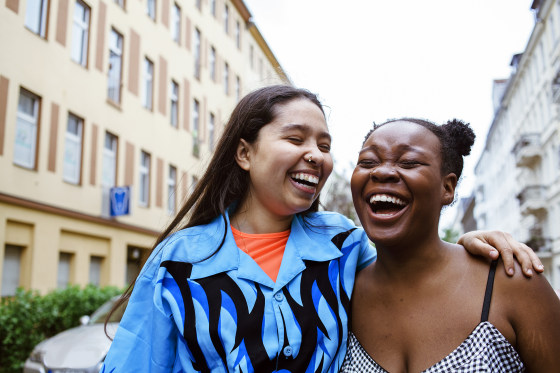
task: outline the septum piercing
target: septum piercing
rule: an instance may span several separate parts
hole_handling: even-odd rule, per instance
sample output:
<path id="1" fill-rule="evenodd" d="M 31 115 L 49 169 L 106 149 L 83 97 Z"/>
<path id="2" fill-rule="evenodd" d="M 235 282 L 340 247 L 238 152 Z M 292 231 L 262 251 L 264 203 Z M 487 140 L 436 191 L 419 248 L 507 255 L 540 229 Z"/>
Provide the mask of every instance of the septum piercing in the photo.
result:
<path id="1" fill-rule="evenodd" d="M 310 163 L 311 161 L 312 163 L 312 155 L 310 155 L 308 160 L 306 161 Z"/>

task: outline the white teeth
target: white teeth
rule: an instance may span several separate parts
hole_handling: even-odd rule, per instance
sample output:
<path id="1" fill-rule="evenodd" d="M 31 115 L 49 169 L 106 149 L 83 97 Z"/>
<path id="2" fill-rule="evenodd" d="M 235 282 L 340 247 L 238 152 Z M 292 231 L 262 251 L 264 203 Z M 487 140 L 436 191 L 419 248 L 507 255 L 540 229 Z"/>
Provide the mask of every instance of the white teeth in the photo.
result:
<path id="1" fill-rule="evenodd" d="M 379 202 L 388 202 L 402 206 L 406 205 L 406 202 L 403 201 L 396 197 L 384 194 L 375 194 L 370 197 L 370 203 Z"/>
<path id="2" fill-rule="evenodd" d="M 316 176 L 305 173 L 297 173 L 292 175 L 292 178 L 299 180 L 301 180 L 314 184 L 318 184 L 319 180 L 320 179 Z"/>

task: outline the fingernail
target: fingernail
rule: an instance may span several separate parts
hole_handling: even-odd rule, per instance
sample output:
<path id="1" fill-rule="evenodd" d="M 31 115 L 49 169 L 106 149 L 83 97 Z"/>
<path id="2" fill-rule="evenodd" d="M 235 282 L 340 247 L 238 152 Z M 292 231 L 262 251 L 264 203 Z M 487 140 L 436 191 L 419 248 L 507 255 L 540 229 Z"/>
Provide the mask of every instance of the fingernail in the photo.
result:
<path id="1" fill-rule="evenodd" d="M 538 269 L 542 269 L 540 270 L 544 269 L 544 266 L 543 265 L 538 265 Z"/>
<path id="2" fill-rule="evenodd" d="M 527 271 L 527 274 L 532 275 L 533 273 L 534 272 L 530 269 L 527 269 L 526 273 Z"/>
<path id="3" fill-rule="evenodd" d="M 512 275 L 514 272 L 515 271 L 511 268 L 509 269 L 508 270 L 508 274 Z"/>

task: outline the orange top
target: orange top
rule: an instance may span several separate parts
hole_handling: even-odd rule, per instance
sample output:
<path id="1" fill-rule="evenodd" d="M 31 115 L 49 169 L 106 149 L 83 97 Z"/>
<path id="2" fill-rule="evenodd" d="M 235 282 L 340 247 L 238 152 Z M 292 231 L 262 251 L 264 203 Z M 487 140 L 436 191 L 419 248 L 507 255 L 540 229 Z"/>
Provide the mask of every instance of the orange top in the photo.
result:
<path id="1" fill-rule="evenodd" d="M 253 258 L 253 259 L 273 281 L 276 281 L 280 267 L 285 247 L 287 243 L 290 234 L 290 230 L 276 233 L 256 234 L 249 234 L 240 231 L 231 226 L 231 229 L 236 243 L 239 248 Z"/>

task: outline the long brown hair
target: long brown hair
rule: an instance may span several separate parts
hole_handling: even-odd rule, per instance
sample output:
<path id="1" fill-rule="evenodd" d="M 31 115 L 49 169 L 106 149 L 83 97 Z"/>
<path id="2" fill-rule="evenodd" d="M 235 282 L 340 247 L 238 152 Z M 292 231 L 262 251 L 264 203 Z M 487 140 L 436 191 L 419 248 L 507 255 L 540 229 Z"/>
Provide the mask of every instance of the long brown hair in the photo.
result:
<path id="1" fill-rule="evenodd" d="M 232 112 L 228 122 L 225 127 L 208 166 L 195 188 L 171 222 L 158 237 L 153 247 L 152 251 L 165 239 L 175 232 L 188 227 L 207 224 L 220 215 L 226 223 L 225 211 L 233 202 L 242 200 L 249 189 L 250 178 L 248 173 L 237 164 L 235 156 L 239 142 L 243 139 L 251 144 L 257 140 L 260 129 L 274 120 L 277 115 L 277 106 L 298 99 L 308 99 L 320 108 L 324 115 L 322 105 L 317 96 L 307 90 L 285 85 L 274 85 L 258 89 L 248 94 L 240 100 Z M 109 316 L 129 299 L 136 279 L 125 291 L 113 308 Z M 307 210 L 300 214 L 305 215 L 309 213 L 318 211 L 319 203 L 318 197 Z M 228 232 L 226 227 L 222 242 L 210 256 L 220 249 Z"/>

